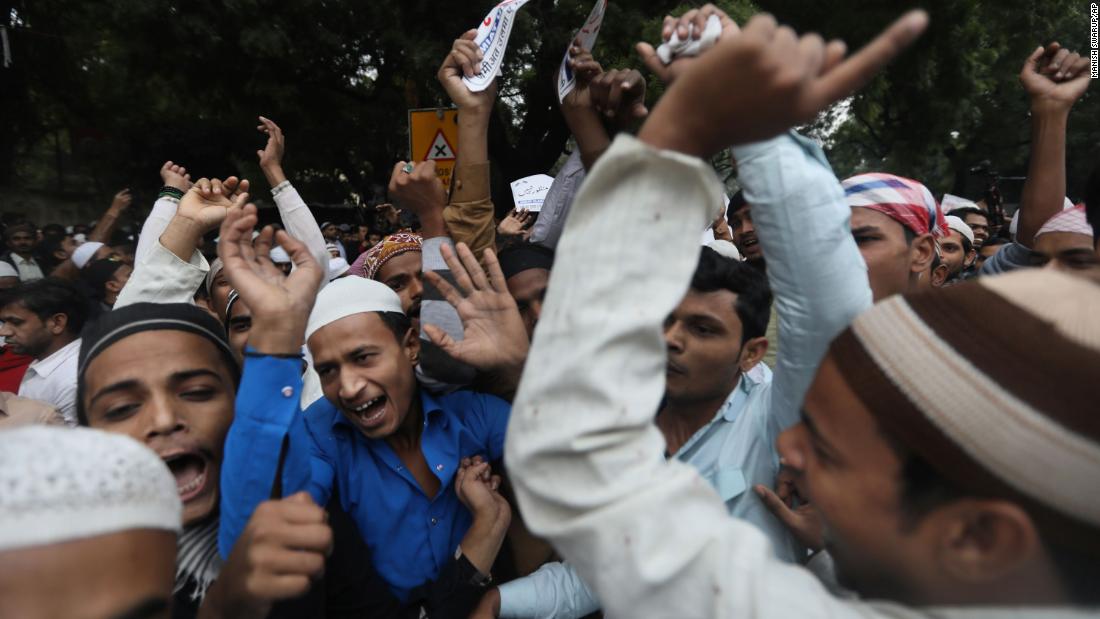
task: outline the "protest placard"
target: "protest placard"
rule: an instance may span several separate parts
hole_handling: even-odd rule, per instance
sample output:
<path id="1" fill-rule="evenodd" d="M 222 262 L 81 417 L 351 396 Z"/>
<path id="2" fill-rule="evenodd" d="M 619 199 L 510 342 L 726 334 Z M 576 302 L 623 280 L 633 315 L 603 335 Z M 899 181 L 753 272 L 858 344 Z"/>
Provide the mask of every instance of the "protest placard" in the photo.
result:
<path id="1" fill-rule="evenodd" d="M 575 36 L 575 40 L 579 38 L 581 47 L 590 52 L 595 44 L 606 10 L 608 0 L 598 0 L 585 23 Z M 559 103 L 576 87 L 576 80 L 569 63 L 569 48 L 574 44 L 571 40 L 559 68 L 558 85 Z"/>
<path id="2" fill-rule="evenodd" d="M 504 0 L 491 10 L 479 26 L 475 40 L 484 56 L 480 64 L 480 72 L 472 77 L 462 77 L 469 91 L 476 92 L 484 91 L 501 72 L 501 68 L 517 11 L 530 0 Z"/>
<path id="3" fill-rule="evenodd" d="M 549 190 L 555 179 L 545 174 L 538 174 L 514 181 L 510 184 L 516 209 L 522 209 L 532 212 L 540 212 Z"/>

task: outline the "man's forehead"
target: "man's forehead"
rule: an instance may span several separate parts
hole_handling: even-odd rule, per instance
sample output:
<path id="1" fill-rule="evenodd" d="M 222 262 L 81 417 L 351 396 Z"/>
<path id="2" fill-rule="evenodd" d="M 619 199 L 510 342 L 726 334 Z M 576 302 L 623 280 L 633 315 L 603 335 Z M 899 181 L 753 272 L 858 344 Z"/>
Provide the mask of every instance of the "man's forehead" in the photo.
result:
<path id="1" fill-rule="evenodd" d="M 395 337 L 378 312 L 361 312 L 338 319 L 320 328 L 311 335 L 307 343 L 315 363 L 334 362 L 344 355 L 365 347 L 382 348 L 397 341 Z"/>
<path id="2" fill-rule="evenodd" d="M 180 372 L 198 369 L 210 369 L 228 378 L 230 371 L 214 343 L 197 334 L 176 330 L 153 330 L 139 332 L 112 343 L 101 351 L 87 366 L 86 375 L 95 378 L 100 370 L 106 370 L 104 378 L 111 383 L 121 380 L 158 380 Z M 149 358 L 155 358 L 157 363 L 147 363 Z"/>
<path id="3" fill-rule="evenodd" d="M 539 268 L 529 268 L 513 275 L 506 280 L 506 284 L 512 296 L 521 299 L 531 295 L 535 295 L 546 289 L 549 280 L 550 270 Z"/>
<path id="4" fill-rule="evenodd" d="M 379 268 L 377 279 L 381 281 L 400 275 L 414 273 L 419 273 L 421 269 L 421 252 L 417 251 L 409 251 L 393 257 L 388 260 Z"/>
<path id="5" fill-rule="evenodd" d="M 693 289 L 689 289 L 673 313 L 677 316 L 693 315 L 710 317 L 728 323 L 735 323 L 740 329 L 740 320 L 736 313 L 737 293 L 724 289 L 704 292 Z"/>
<path id="6" fill-rule="evenodd" d="M 841 373 L 831 357 L 827 355 L 823 361 L 805 398 L 804 415 L 813 426 L 816 433 L 835 446 L 851 445 L 871 441 L 877 438 L 885 442 L 878 430 L 878 426 L 872 414 L 866 407 Z"/>

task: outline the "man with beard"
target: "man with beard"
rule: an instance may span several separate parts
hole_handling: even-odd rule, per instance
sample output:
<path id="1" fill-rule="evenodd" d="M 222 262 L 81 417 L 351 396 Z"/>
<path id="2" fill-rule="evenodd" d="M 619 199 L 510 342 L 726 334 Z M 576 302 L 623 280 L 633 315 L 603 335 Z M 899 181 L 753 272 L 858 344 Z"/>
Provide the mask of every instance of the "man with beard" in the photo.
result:
<path id="1" fill-rule="evenodd" d="M 964 274 L 974 263 L 977 253 L 975 249 L 975 234 L 963 220 L 955 216 L 946 216 L 945 221 L 947 228 L 947 233 L 938 240 L 939 254 L 942 261 L 947 267 L 947 275 L 945 283 L 949 284 L 961 280 Z"/>
<path id="2" fill-rule="evenodd" d="M 0 315 L 0 333 L 13 353 L 33 357 L 34 361 L 28 366 L 19 387 L 20 396 L 48 403 L 56 407 L 70 425 L 76 425 L 76 392 L 77 358 L 80 347 L 80 332 L 87 317 L 88 301 L 70 282 L 54 279 L 46 279 L 29 282 L 4 293 Z"/>
<path id="3" fill-rule="evenodd" d="M 38 245 L 37 229 L 32 223 L 20 223 L 6 227 L 3 234 L 7 250 L 0 255 L 0 259 L 10 264 L 17 270 L 20 280 L 26 282 L 42 279 L 45 275 L 35 256 L 36 249 Z"/>
<path id="4" fill-rule="evenodd" d="M 927 15 L 912 11 L 846 62 L 841 47 L 809 35 L 800 39 L 766 15 L 755 18 L 739 33 L 731 32 L 676 80 L 639 134 L 641 144 L 619 137 L 578 198 L 577 212 L 599 213 L 567 231 L 509 431 L 508 454 L 522 508 L 534 531 L 545 534 L 599 593 L 609 615 L 624 617 L 981 617 L 1090 615 L 1097 598 L 1100 509 L 1093 495 L 1077 491 L 1100 473 L 1100 430 L 1093 421 L 1100 363 L 1100 288 L 1085 279 L 1039 270 L 919 295 L 895 296 L 866 311 L 833 341 L 801 405 L 804 422 L 783 435 L 779 446 L 790 466 L 803 473 L 810 498 L 821 513 L 843 572 L 868 601 L 844 600 L 831 596 L 810 572 L 774 560 L 764 535 L 727 515 L 718 499 L 692 469 L 660 458 L 661 435 L 647 420 L 661 396 L 661 322 L 690 275 L 688 233 L 706 224 L 709 198 L 721 190 L 706 160 L 724 144 L 733 143 L 739 167 L 753 163 L 754 141 L 806 119 L 865 83 L 927 26 Z M 648 277 L 580 275 L 611 254 Z M 669 238 L 670 250 L 651 258 L 651 234 Z M 597 242 L 613 230 L 629 241 L 606 247 Z M 820 288 L 811 293 L 821 309 L 832 302 Z M 773 276 L 775 294 L 791 283 Z M 642 224 L 623 225 L 626 211 Z"/>
<path id="5" fill-rule="evenodd" d="M 171 604 L 172 578 L 181 507 L 171 475 L 152 452 L 129 438 L 86 429 L 30 427 L 0 432 L 0 566 L 0 616 L 27 619 L 72 618 L 168 618 Z"/>
<path id="6" fill-rule="evenodd" d="M 420 307 L 424 288 L 422 278 L 421 259 L 423 240 L 419 234 L 408 232 L 399 232 L 386 237 L 357 260 L 351 267 L 352 274 L 381 282 L 395 292 L 401 300 L 402 309 L 412 322 L 415 329 L 419 329 Z"/>
<path id="7" fill-rule="evenodd" d="M 743 189 L 734 194 L 730 199 L 727 215 L 730 230 L 732 234 L 734 243 L 747 263 L 763 272 L 765 266 L 764 257 L 752 221 L 752 208 L 745 199 Z"/>

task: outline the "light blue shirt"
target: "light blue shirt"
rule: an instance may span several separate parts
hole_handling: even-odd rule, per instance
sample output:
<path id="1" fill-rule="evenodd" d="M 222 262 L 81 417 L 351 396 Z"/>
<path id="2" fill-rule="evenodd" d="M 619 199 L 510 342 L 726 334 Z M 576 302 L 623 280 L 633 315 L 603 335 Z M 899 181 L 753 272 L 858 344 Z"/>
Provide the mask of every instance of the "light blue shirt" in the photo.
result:
<path id="1" fill-rule="evenodd" d="M 711 420 L 688 439 L 672 457 L 694 467 L 721 497 L 731 515 L 751 522 L 767 534 L 778 558 L 794 563 L 805 557 L 806 552 L 750 490 L 755 483 L 772 486 L 779 466 L 776 439 L 782 430 L 768 413 L 767 405 L 772 384 L 772 372 L 761 362 L 741 379 Z M 506 619 L 556 618 L 567 619 L 585 616 L 599 609 L 600 603 L 591 590 L 568 564 L 552 563 L 543 566 L 530 576 L 501 585 L 501 618 Z"/>

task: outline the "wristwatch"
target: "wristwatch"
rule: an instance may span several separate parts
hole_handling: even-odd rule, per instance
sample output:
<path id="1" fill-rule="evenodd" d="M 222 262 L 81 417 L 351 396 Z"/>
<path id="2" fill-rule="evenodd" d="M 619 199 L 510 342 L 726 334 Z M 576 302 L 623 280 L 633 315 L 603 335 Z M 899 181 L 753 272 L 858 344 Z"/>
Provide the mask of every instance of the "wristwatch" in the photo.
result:
<path id="1" fill-rule="evenodd" d="M 460 574 L 472 585 L 485 588 L 492 583 L 492 578 L 491 574 L 483 574 L 464 556 L 460 544 L 456 549 L 454 557 L 461 571 Z"/>

